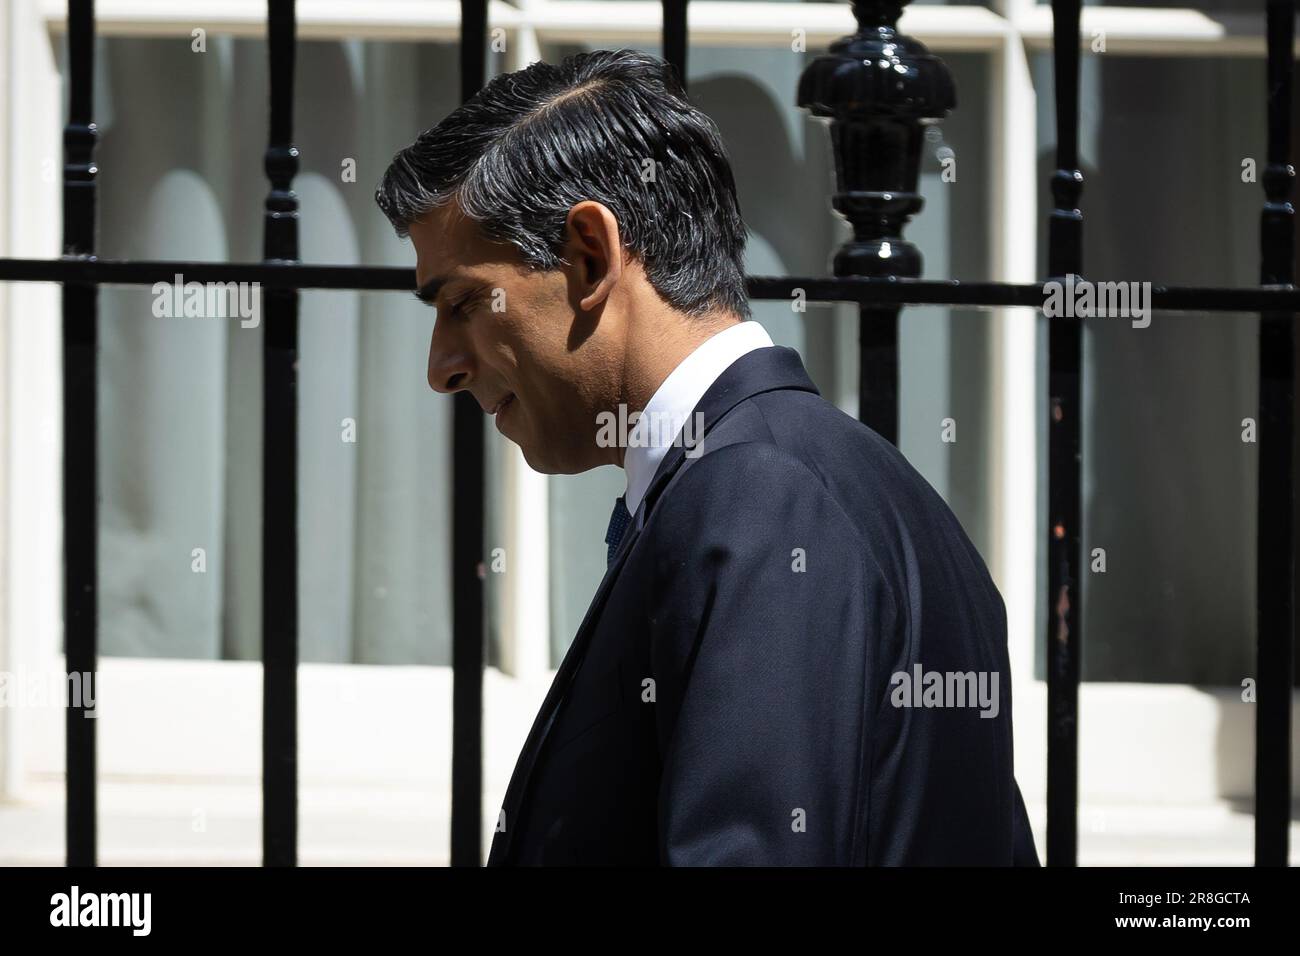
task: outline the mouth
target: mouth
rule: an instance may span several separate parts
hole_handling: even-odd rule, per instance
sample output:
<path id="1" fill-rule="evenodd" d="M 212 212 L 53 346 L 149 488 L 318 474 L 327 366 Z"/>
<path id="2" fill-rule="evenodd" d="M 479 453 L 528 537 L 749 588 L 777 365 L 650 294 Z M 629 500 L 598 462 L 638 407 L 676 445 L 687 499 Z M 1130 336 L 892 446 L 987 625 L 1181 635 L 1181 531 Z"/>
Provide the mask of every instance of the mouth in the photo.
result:
<path id="1" fill-rule="evenodd" d="M 490 409 L 489 414 L 493 416 L 499 416 L 505 410 L 512 405 L 515 398 L 514 393 L 509 393 L 501 399 Z"/>

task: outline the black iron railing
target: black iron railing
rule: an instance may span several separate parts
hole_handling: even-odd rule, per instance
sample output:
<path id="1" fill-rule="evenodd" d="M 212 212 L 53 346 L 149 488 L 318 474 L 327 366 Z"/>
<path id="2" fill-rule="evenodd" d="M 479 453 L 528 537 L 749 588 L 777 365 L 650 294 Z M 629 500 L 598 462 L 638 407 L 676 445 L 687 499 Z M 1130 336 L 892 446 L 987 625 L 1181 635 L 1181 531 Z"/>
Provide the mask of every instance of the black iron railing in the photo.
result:
<path id="1" fill-rule="evenodd" d="M 1081 452 L 1083 406 L 1081 389 L 1082 319 L 1063 316 L 1049 322 L 1048 531 L 1046 546 L 1048 577 L 1046 609 L 1048 726 L 1047 865 L 1072 864 L 1077 858 L 1078 746 L 1078 691 L 1081 650 L 1081 594 L 1079 573 L 1082 559 Z M 1083 183 L 1078 161 L 1079 2 L 1054 6 L 1054 59 L 1057 160 L 1051 183 L 1054 205 L 1048 221 L 1048 277 L 1057 280 L 1082 273 L 1082 215 L 1078 207 Z"/>
<path id="2" fill-rule="evenodd" d="M 1261 314 L 1259 346 L 1259 421 L 1260 435 L 1257 552 L 1257 688 L 1255 790 L 1255 857 L 1257 865 L 1282 866 L 1287 865 L 1291 794 L 1290 740 L 1295 614 L 1294 515 L 1295 349 L 1294 313 L 1270 311 Z M 1295 212 L 1290 200 L 1295 172 L 1290 162 L 1295 19 L 1294 0 L 1270 0 L 1267 7 L 1267 164 L 1262 178 L 1266 197 L 1261 223 L 1261 285 L 1293 288 L 1295 245 Z"/>
<path id="3" fill-rule="evenodd" d="M 95 130 L 91 112 L 95 24 L 93 0 L 68 0 L 69 101 L 65 138 L 64 255 L 60 260 L 0 259 L 0 281 L 54 281 L 63 285 L 65 592 L 67 670 L 92 673 L 96 662 L 96 328 L 99 285 L 169 283 L 178 271 L 197 282 L 259 282 L 266 291 L 263 589 L 264 731 L 263 735 L 264 863 L 293 866 L 297 856 L 296 374 L 299 289 L 412 290 L 413 269 L 299 264 L 292 109 L 296 33 L 294 0 L 268 0 L 271 112 L 263 263 L 105 261 L 95 258 Z M 901 306 L 1043 307 L 1044 285 L 921 280 L 921 255 L 900 234 L 921 203 L 917 188 L 922 125 L 945 115 L 956 103 L 951 78 L 941 61 L 895 28 L 907 0 L 856 0 L 857 31 L 811 62 L 800 83 L 798 103 L 830 121 L 838 176 L 834 205 L 854 227 L 854 238 L 837 254 L 832 277 L 751 277 L 752 298 L 789 301 L 798 289 L 809 300 L 860 305 L 860 417 L 884 435 L 897 438 L 898 320 Z M 1295 0 L 1267 0 L 1268 156 L 1261 233 L 1261 289 L 1152 287 L 1150 306 L 1155 311 L 1260 312 L 1258 623 L 1255 858 L 1258 865 L 1286 865 L 1290 804 L 1290 742 L 1294 611 L 1294 319 L 1300 296 L 1294 285 L 1294 220 L 1290 150 Z M 1049 325 L 1047 594 L 1048 714 L 1048 863 L 1068 866 L 1076 862 L 1081 537 L 1081 319 L 1053 318 Z M 482 745 L 484 441 L 481 412 L 468 395 L 458 395 L 454 412 L 452 865 L 481 863 Z M 1080 276 L 1083 270 L 1078 151 L 1080 0 L 1054 0 L 1053 7 L 1057 148 L 1048 236 L 1048 278 Z M 96 852 L 96 724 L 70 705 L 67 716 L 67 863 L 93 866 Z M 472 95 L 486 78 L 487 0 L 461 0 L 461 98 Z M 687 0 L 663 0 L 663 50 L 684 79 L 687 50 Z"/>
<path id="4" fill-rule="evenodd" d="M 65 586 L 65 654 L 68 673 L 97 673 L 97 453 L 97 332 L 98 284 L 86 282 L 64 282 L 62 302 L 64 435 L 63 486 Z M 68 31 L 69 111 L 65 134 L 63 253 L 67 258 L 84 260 L 95 256 L 96 187 L 93 154 L 97 132 L 92 120 L 94 31 L 92 0 L 78 0 L 69 4 L 70 27 L 75 16 L 77 29 Z M 93 865 L 95 860 L 96 784 L 96 723 L 71 705 L 66 713 L 66 836 L 68 865 Z"/>
<path id="5" fill-rule="evenodd" d="M 264 401 L 262 628 L 263 692 L 263 859 L 267 866 L 294 866 L 297 861 L 297 679 L 298 650 L 297 577 L 297 382 L 299 290 L 282 287 L 267 290 L 263 298 L 266 324 L 263 341 Z M 263 260 L 289 264 L 299 261 L 298 200 L 291 187 L 298 168 L 298 151 L 293 144 L 293 91 L 296 35 L 295 4 L 270 4 L 267 25 L 270 66 L 270 132 L 264 165 L 271 187 L 265 203 Z"/>

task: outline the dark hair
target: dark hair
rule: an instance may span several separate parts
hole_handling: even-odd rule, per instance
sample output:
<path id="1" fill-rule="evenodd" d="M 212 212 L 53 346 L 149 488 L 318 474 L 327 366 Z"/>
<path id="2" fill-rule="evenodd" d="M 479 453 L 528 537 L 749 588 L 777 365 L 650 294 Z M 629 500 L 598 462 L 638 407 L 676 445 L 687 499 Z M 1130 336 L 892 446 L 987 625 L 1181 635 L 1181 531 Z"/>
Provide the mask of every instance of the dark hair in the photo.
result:
<path id="1" fill-rule="evenodd" d="M 725 149 L 715 125 L 688 101 L 670 65 L 645 53 L 620 49 L 567 56 L 559 65 L 540 63 L 492 79 L 480 92 L 395 155 L 376 191 L 376 201 L 403 238 L 413 221 L 453 199 L 489 240 L 514 244 L 533 268 L 552 269 L 560 266 L 567 212 L 578 202 L 592 199 L 607 206 L 618 221 L 622 243 L 641 263 L 653 288 L 675 309 L 692 315 L 719 308 L 749 316 L 742 263 L 746 234 Z"/>

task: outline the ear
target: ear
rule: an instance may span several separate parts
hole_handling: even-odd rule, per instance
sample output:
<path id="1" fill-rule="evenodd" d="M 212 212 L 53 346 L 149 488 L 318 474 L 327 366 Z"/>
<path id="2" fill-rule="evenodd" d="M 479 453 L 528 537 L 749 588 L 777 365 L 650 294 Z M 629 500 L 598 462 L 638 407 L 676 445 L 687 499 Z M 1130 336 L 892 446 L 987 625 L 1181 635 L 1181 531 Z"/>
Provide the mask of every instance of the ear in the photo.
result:
<path id="1" fill-rule="evenodd" d="M 565 257 L 570 263 L 582 297 L 578 305 L 585 311 L 590 311 L 605 301 L 622 277 L 624 251 L 621 243 L 618 224 L 612 212 L 602 204 L 588 199 L 574 205 L 569 211 L 566 221 L 566 238 Z"/>

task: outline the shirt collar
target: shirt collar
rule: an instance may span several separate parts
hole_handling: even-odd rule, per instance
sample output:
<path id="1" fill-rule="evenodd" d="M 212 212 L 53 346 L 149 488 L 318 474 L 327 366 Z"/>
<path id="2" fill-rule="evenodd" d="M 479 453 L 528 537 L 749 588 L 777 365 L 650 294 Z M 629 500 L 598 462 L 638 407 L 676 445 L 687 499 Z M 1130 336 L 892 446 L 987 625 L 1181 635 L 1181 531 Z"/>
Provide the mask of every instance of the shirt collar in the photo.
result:
<path id="1" fill-rule="evenodd" d="M 758 348 L 769 347 L 774 344 L 764 327 L 754 320 L 745 320 L 716 333 L 702 343 L 675 367 L 652 396 L 629 435 L 624 461 L 627 483 L 624 500 L 630 514 L 635 514 L 661 462 L 680 434 L 699 401 L 718 377 L 741 356 Z M 701 437 L 692 430 L 693 441 Z"/>

